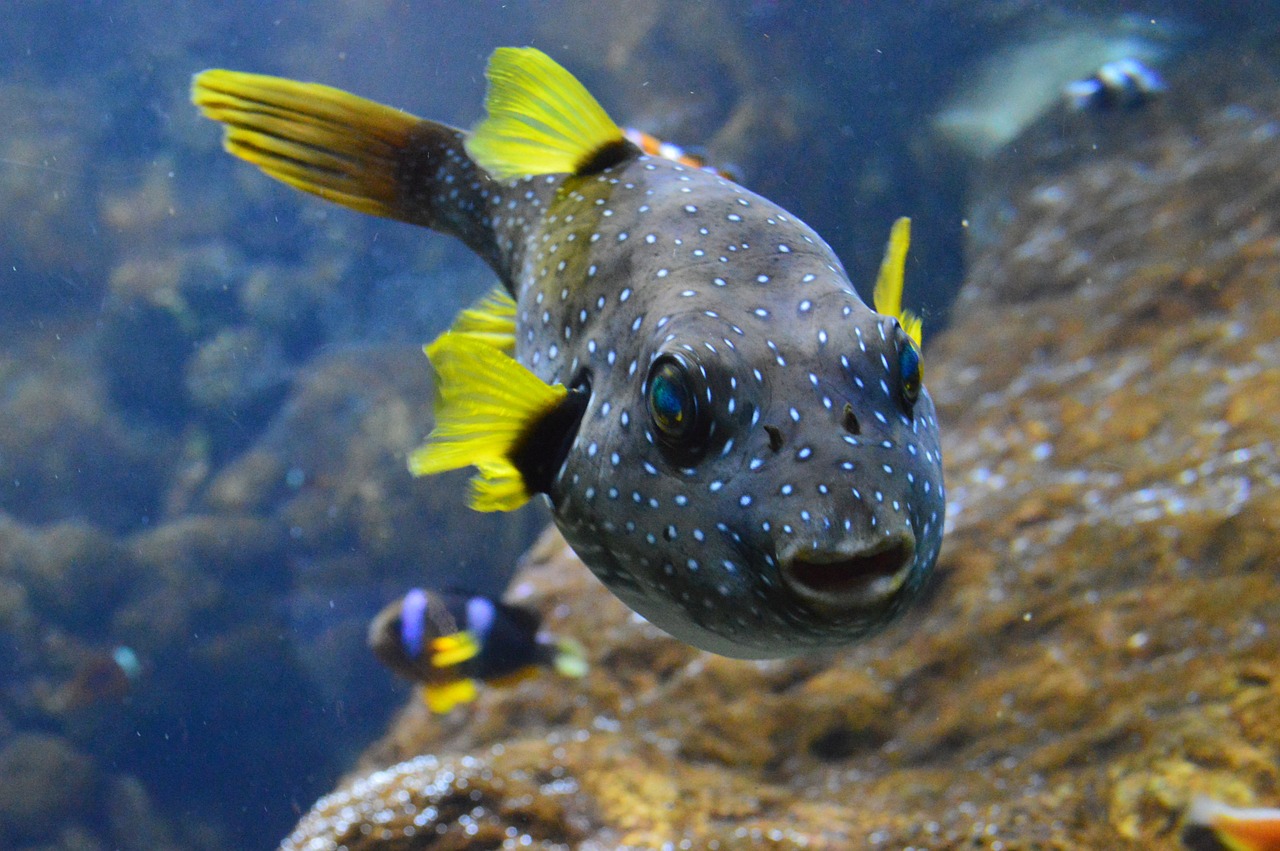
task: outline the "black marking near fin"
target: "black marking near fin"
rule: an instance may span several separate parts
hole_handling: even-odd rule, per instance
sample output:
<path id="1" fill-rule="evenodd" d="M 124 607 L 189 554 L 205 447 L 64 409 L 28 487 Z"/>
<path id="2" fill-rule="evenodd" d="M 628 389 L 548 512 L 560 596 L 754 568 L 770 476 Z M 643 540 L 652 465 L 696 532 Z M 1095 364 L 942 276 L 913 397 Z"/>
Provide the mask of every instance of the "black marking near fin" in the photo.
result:
<path id="1" fill-rule="evenodd" d="M 518 438 L 509 455 L 512 464 L 519 472 L 529 493 L 549 493 L 556 474 L 561 467 L 576 437 L 580 423 L 590 397 L 589 390 L 572 390 L 556 406 L 535 422 Z"/>
<path id="2" fill-rule="evenodd" d="M 586 156 L 575 168 L 575 175 L 590 175 L 599 173 L 606 169 L 620 164 L 631 158 L 640 155 L 640 149 L 630 142 L 624 139 L 619 139 L 608 142 Z"/>

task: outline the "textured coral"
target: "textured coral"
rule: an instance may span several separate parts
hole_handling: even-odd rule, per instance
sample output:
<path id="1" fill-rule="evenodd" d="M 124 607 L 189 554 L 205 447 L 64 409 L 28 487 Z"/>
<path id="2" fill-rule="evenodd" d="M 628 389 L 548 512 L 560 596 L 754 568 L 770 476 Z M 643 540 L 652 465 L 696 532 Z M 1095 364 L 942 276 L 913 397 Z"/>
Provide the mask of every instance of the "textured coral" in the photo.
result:
<path id="1" fill-rule="evenodd" d="M 1060 162 L 1032 155 L 1021 168 L 1009 161 L 978 207 L 1004 210 L 975 243 L 973 291 L 926 353 L 928 375 L 946 430 L 950 530 L 931 596 L 888 634 L 846 652 L 784 662 L 744 663 L 697 653 L 636 619 L 602 590 L 552 533 L 529 558 L 512 593 L 543 608 L 552 629 L 577 636 L 592 650 L 593 671 L 579 687 L 546 676 L 509 691 L 487 690 L 472 711 L 438 721 L 413 704 L 365 761 L 374 771 L 347 783 L 303 819 L 285 848 L 661 847 L 747 848 L 1179 848 L 1180 820 L 1190 796 L 1203 791 L 1241 804 L 1280 797 L 1280 591 L 1275 580 L 1280 542 L 1280 479 L 1276 427 L 1280 415 L 1280 91 L 1217 103 L 1200 93 L 1213 87 L 1175 86 L 1171 101 L 1090 157 Z"/>

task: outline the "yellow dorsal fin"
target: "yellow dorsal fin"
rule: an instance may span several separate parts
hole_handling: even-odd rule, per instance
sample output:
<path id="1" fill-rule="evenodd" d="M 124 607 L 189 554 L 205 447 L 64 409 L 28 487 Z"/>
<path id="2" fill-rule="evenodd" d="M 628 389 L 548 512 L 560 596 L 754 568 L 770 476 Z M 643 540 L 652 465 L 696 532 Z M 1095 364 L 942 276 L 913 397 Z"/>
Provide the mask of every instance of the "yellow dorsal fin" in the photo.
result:
<path id="1" fill-rule="evenodd" d="M 427 685 L 422 688 L 422 696 L 430 711 L 435 714 L 446 714 L 459 705 L 472 702 L 478 697 L 478 689 L 475 679 L 463 679 L 436 685 Z"/>
<path id="2" fill-rule="evenodd" d="M 896 318 L 906 332 L 915 342 L 918 348 L 922 343 L 922 321 L 920 317 L 902 307 L 905 271 L 905 262 L 910 240 L 910 218 L 901 216 L 894 223 L 874 288 L 873 299 L 875 310 L 882 314 Z"/>
<path id="3" fill-rule="evenodd" d="M 468 466 L 478 467 L 479 475 L 473 479 L 470 506 L 479 511 L 515 510 L 532 496 L 510 457 L 519 439 L 531 425 L 557 407 L 569 393 L 563 385 L 548 385 L 523 366 L 494 347 L 467 334 L 445 333 L 424 349 L 437 374 L 440 394 L 436 410 L 436 425 L 426 443 L 409 455 L 409 470 L 415 475 L 427 475 Z"/>
<path id="4" fill-rule="evenodd" d="M 263 75 L 213 69 L 194 76 L 190 96 L 205 116 L 224 124 L 223 149 L 291 186 L 365 213 L 397 218 L 397 160 L 419 119 L 407 113 L 328 86 Z"/>
<path id="5" fill-rule="evenodd" d="M 528 48 L 499 48 L 493 52 L 486 71 L 489 87 L 485 102 L 488 117 L 479 123 L 465 142 L 468 154 L 493 177 L 504 180 L 527 175 L 576 173 L 610 147 L 627 144 L 621 130 L 588 91 L 575 77 L 540 50 Z"/>
<path id="6" fill-rule="evenodd" d="M 430 646 L 431 653 L 430 664 L 436 668 L 444 668 L 454 666 L 473 658 L 479 653 L 481 648 L 474 634 L 466 630 L 438 637 L 431 641 Z"/>
<path id="7" fill-rule="evenodd" d="M 464 335 L 487 344 L 510 356 L 514 354 L 516 326 L 516 302 L 500 284 L 470 307 L 460 312 L 449 329 L 451 334 Z"/>

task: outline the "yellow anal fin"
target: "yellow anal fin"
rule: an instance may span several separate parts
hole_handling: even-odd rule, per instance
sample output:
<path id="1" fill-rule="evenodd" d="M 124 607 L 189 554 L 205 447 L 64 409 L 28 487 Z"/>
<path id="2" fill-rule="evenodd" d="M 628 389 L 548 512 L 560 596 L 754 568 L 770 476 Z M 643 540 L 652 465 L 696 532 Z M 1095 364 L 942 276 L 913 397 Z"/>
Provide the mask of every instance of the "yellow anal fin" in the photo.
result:
<path id="1" fill-rule="evenodd" d="M 393 218 L 400 218 L 397 196 L 397 161 L 419 119 L 404 112 L 328 86 L 263 75 L 215 69 L 194 76 L 190 98 L 206 116 L 224 124 L 224 149 L 291 186 L 361 212 Z"/>
<path id="2" fill-rule="evenodd" d="M 464 630 L 459 632 L 437 637 L 431 641 L 430 647 L 431 651 L 430 663 L 433 667 L 440 668 L 450 667 L 472 659 L 480 652 L 481 647 L 476 637 L 473 633 Z"/>
<path id="3" fill-rule="evenodd" d="M 446 714 L 457 706 L 475 701 L 478 695 L 478 688 L 475 680 L 468 678 L 437 685 L 424 685 L 421 691 L 423 699 L 431 712 L 435 714 Z"/>
<path id="4" fill-rule="evenodd" d="M 514 354 L 517 304 L 500 284 L 474 305 L 460 312 L 449 330 L 453 335 L 464 335 L 491 346 L 509 356 Z"/>
<path id="5" fill-rule="evenodd" d="M 527 48 L 498 48 L 491 57 L 486 72 L 489 83 L 485 104 L 489 116 L 477 125 L 465 142 L 468 154 L 493 177 L 502 180 L 528 175 L 580 173 L 600 164 L 610 151 L 616 152 L 618 160 L 634 149 L 622 132 L 586 88 L 574 76 L 540 50 Z"/>
<path id="6" fill-rule="evenodd" d="M 910 240 L 910 218 L 901 216 L 894 222 L 873 292 L 873 301 L 876 312 L 896 318 L 906 332 L 915 342 L 918 348 L 922 343 L 922 318 L 911 312 L 902 308 L 905 272 L 905 262 Z"/>
<path id="7" fill-rule="evenodd" d="M 440 394 L 436 409 L 436 424 L 426 443 L 409 455 L 409 470 L 415 475 L 427 475 L 475 465 L 480 473 L 473 479 L 469 505 L 479 511 L 515 510 L 532 496 L 521 474 L 512 461 L 512 454 L 525 432 L 561 404 L 569 393 L 563 385 L 548 385 L 512 358 L 494 347 L 468 335 L 445 333 L 424 349 L 437 374 Z"/>

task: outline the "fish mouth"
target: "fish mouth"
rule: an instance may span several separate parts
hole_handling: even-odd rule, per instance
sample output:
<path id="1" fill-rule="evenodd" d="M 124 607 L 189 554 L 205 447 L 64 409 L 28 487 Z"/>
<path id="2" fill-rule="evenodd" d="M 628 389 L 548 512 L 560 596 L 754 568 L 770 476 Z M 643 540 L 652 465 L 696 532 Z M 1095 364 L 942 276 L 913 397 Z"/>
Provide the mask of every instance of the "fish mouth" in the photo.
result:
<path id="1" fill-rule="evenodd" d="M 868 608 L 880 604 L 893 597 L 905 583 L 914 563 L 915 543 L 913 536 L 906 534 L 885 539 L 872 549 L 864 550 L 852 555 L 838 550 L 824 551 L 801 551 L 781 560 L 781 575 L 790 588 L 809 603 L 824 609 Z"/>

